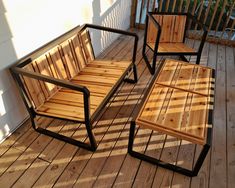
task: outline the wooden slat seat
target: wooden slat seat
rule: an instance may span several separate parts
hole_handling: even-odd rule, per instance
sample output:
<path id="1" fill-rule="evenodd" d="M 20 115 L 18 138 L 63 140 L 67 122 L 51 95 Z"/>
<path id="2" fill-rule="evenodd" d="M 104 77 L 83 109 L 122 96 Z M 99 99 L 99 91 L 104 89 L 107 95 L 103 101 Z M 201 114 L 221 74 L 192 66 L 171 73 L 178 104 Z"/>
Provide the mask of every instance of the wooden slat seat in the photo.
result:
<path id="1" fill-rule="evenodd" d="M 157 55 L 172 55 L 176 56 L 177 55 L 185 61 L 188 61 L 185 55 L 193 55 L 197 56 L 196 65 L 200 63 L 201 54 L 207 34 L 207 30 L 205 26 L 197 20 L 191 14 L 187 13 L 176 13 L 154 12 L 149 12 L 146 20 L 145 31 L 145 35 L 143 47 L 143 55 L 146 63 L 152 75 L 155 71 L 156 61 Z M 187 27 L 188 23 L 196 24 L 203 29 L 203 36 L 201 41 L 199 47 L 195 48 L 190 46 L 185 42 L 187 33 L 187 31 L 191 29 Z M 150 61 L 146 53 L 147 53 L 146 49 L 147 47 L 154 52 L 152 63 Z"/>
<path id="2" fill-rule="evenodd" d="M 31 119 L 33 128 L 39 132 L 83 148 L 95 151 L 97 147 L 96 141 L 92 131 L 92 124 L 97 118 L 117 89 L 120 84 L 124 81 L 131 83 L 137 83 L 137 72 L 135 63 L 137 48 L 138 36 L 134 33 L 106 27 L 89 24 L 86 24 L 75 28 L 28 55 L 14 65 L 11 70 L 16 80 L 28 111 Z M 99 31 L 125 35 L 133 39 L 133 46 L 132 57 L 127 60 L 103 59 L 99 59 L 95 56 L 89 30 L 101 30 Z M 62 134 L 50 131 L 49 129 L 37 126 L 34 120 L 37 116 L 44 116 L 48 117 L 74 121 L 85 125 L 90 143 L 88 144 Z M 134 71 L 132 76 L 130 70 Z M 133 76 L 135 79 L 128 78 Z"/>
<path id="3" fill-rule="evenodd" d="M 171 169 L 190 176 L 194 176 L 197 175 L 199 169 L 209 149 L 211 140 L 212 116 L 213 109 L 214 91 L 215 80 L 214 75 L 214 70 L 210 68 L 175 60 L 168 59 L 161 63 L 161 68 L 154 78 L 150 86 L 149 90 L 144 98 L 143 104 L 136 118 L 131 125 L 129 145 L 129 151 L 132 155 L 141 159 L 146 160 L 155 164 L 159 164 L 164 167 Z M 178 168 L 178 166 L 165 164 L 161 161 L 152 158 L 143 154 L 138 153 L 132 150 L 133 144 L 135 124 L 137 124 L 141 128 L 145 128 L 161 132 L 165 134 L 173 136 L 180 139 L 186 140 L 195 144 L 203 145 L 202 156 L 199 158 L 195 168 L 191 171 L 186 169 Z"/>
<path id="4" fill-rule="evenodd" d="M 71 80 L 72 83 L 79 84 L 82 86 L 86 86 L 90 91 L 90 115 L 92 116 L 95 111 L 99 105 L 103 102 L 108 93 L 112 90 L 116 83 L 121 77 L 124 73 L 127 68 L 131 65 L 131 61 L 126 61 L 120 62 L 110 61 L 102 62 L 102 66 L 96 66 L 96 62 L 92 61 L 76 76 Z M 42 105 L 37 109 L 37 113 L 43 115 L 56 116 L 54 117 L 66 118 L 71 120 L 84 121 L 85 115 L 84 117 L 84 112 L 83 93 L 63 88 L 57 92 Z M 92 67 L 95 67 L 95 71 L 93 71 Z M 101 60 L 98 64 L 99 65 L 101 64 Z M 110 74 L 105 74 L 108 72 Z M 109 67 L 116 67 L 112 68 Z"/>
<path id="5" fill-rule="evenodd" d="M 183 53 L 184 55 L 185 51 L 187 53 L 196 53 L 196 50 L 195 49 L 190 47 L 183 43 L 159 43 L 158 46 L 158 53 L 162 53 L 160 54 L 167 53 L 165 54 L 170 53 Z M 154 50 L 155 44 L 156 43 L 147 43 L 148 46 L 151 47 L 152 50 Z"/>

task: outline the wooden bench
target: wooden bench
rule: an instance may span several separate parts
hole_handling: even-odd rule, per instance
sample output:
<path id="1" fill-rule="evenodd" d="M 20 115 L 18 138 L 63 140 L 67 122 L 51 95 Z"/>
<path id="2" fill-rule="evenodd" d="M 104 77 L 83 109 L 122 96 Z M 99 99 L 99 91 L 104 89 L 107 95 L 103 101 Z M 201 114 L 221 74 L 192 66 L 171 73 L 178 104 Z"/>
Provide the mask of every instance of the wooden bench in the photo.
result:
<path id="1" fill-rule="evenodd" d="M 92 130 L 92 124 L 114 93 L 123 80 L 133 83 L 137 82 L 137 74 L 135 62 L 138 38 L 136 34 L 126 31 L 89 24 L 86 24 L 75 28 L 35 51 L 18 61 L 11 69 L 12 74 L 16 81 L 31 119 L 33 128 L 39 132 L 67 142 L 93 151 L 96 150 L 97 146 Z M 131 60 L 124 61 L 107 60 L 97 59 L 94 54 L 91 38 L 89 33 L 89 29 L 98 30 L 105 32 L 112 32 L 133 37 L 133 52 Z M 43 116 L 72 121 L 85 124 L 90 142 L 90 144 L 85 143 L 41 127 L 36 126 L 35 116 Z M 134 79 L 127 78 L 130 74 L 132 68 Z"/>
<path id="2" fill-rule="evenodd" d="M 207 34 L 207 30 L 205 26 L 199 21 L 195 17 L 188 13 L 180 13 L 158 12 L 149 12 L 147 15 L 145 30 L 145 34 L 142 54 L 149 69 L 153 75 L 155 71 L 156 61 L 157 55 L 163 56 L 176 55 L 180 56 L 184 61 L 188 61 L 185 55 L 192 55 L 197 56 L 196 63 L 199 64 L 200 62 L 201 54 Z M 185 41 L 186 38 L 186 34 L 189 34 L 190 30 L 193 30 L 193 27 L 198 27 L 202 29 L 203 33 L 202 38 L 200 44 L 198 48 L 193 48 L 187 45 Z M 154 53 L 153 57 L 152 66 L 150 63 L 148 58 L 146 54 L 146 46 Z M 191 28 L 188 26 L 191 25 Z"/>
<path id="3" fill-rule="evenodd" d="M 212 130 L 212 118 L 214 95 L 215 77 L 215 73 L 213 69 L 206 67 L 175 60 L 168 59 L 161 62 L 158 72 L 154 77 L 146 93 L 139 112 L 136 119 L 131 122 L 128 151 L 131 155 L 138 158 L 181 173 L 190 176 L 196 176 L 207 154 L 211 144 Z M 176 165 L 170 164 L 138 152 L 134 151 L 133 150 L 134 135 L 136 124 L 141 128 L 145 128 L 164 133 L 196 144 L 203 145 L 203 148 L 199 157 L 193 169 L 189 170 Z"/>

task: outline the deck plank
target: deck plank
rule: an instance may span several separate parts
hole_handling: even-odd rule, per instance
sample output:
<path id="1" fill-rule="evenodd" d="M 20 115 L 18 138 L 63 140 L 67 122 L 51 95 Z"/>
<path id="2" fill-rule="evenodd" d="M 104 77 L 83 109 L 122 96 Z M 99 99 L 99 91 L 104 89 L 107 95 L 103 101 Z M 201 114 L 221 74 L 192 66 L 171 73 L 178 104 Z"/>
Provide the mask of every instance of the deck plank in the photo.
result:
<path id="1" fill-rule="evenodd" d="M 210 178 L 209 187 L 226 187 L 227 183 L 226 157 L 226 102 L 226 87 L 225 89 L 226 83 L 225 85 L 226 81 L 225 77 L 226 75 L 225 65 L 226 67 L 225 60 L 225 46 L 218 46 L 218 49 L 217 54 L 218 52 L 217 61 L 216 84 L 215 107 L 214 114 L 213 137 L 211 150 L 212 154 L 211 157 L 211 161 Z"/>
<path id="2" fill-rule="evenodd" d="M 233 48 L 227 47 L 226 48 L 226 69 L 227 89 L 227 168 L 227 173 L 228 183 L 227 181 L 228 188 L 231 188 L 235 186 L 235 178 L 234 180 L 235 174 L 235 138 L 234 140 L 235 134 L 235 79 L 234 75 L 235 71 L 235 62 L 234 58 L 235 52 Z"/>
<path id="3" fill-rule="evenodd" d="M 151 77 L 146 68 L 144 61 L 140 61 L 142 57 L 141 51 L 143 38 L 141 37 L 139 43 L 137 57 L 138 63 L 138 71 L 140 78 L 139 82 L 135 85 L 124 83 L 118 90 L 105 110 L 94 124 L 94 131 L 99 144 L 98 149 L 95 153 L 90 152 L 51 138 L 39 134 L 29 127 L 30 123 L 26 123 L 21 127 L 0 145 L 0 185 L 6 187 L 30 187 L 34 186 L 61 187 L 81 186 L 90 187 L 165 187 L 163 186 L 173 187 L 177 186 L 182 187 L 202 188 L 215 187 L 225 187 L 232 188 L 235 184 L 235 174 L 234 137 L 235 133 L 234 124 L 235 120 L 234 107 L 235 91 L 234 87 L 235 83 L 235 64 L 234 59 L 235 51 L 233 48 L 206 43 L 204 47 L 201 60 L 201 64 L 217 69 L 217 83 L 215 103 L 215 116 L 212 148 L 207 156 L 197 177 L 190 178 L 136 159 L 127 154 L 127 145 L 129 133 L 129 122 L 136 113 L 141 95 L 146 88 Z M 188 142 L 175 139 L 169 136 L 155 132 L 140 129 L 137 134 L 135 148 L 147 154 L 155 157 L 159 157 L 173 163 L 177 162 L 185 167 L 190 167 L 197 158 L 201 148 L 200 145 L 196 147 Z M 131 60 L 130 44 L 131 38 L 121 37 L 108 47 L 100 56 L 100 58 L 126 60 Z M 83 126 L 72 124 L 68 122 L 62 121 L 45 122 L 45 118 L 41 118 L 44 120 L 39 121 L 39 125 L 50 125 L 49 128 L 66 135 L 71 135 L 76 139 L 87 140 L 86 132 Z M 189 45 L 196 47 L 199 43 L 189 39 Z M 143 31 L 134 30 L 141 36 L 143 36 Z M 194 62 L 196 58 L 192 57 L 189 61 Z M 60 122 L 62 126 L 55 126 Z M 111 69 L 109 74 L 114 74 Z M 102 95 L 102 91 L 96 94 Z M 95 165 L 98 169 L 93 169 Z M 91 68 L 91 75 L 93 71 Z"/>

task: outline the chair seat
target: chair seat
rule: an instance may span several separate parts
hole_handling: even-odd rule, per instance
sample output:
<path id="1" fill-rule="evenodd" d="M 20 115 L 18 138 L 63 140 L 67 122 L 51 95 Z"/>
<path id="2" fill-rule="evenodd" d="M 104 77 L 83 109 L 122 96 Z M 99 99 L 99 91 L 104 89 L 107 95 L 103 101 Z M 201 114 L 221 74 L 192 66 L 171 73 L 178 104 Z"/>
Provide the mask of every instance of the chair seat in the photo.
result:
<path id="1" fill-rule="evenodd" d="M 99 61 L 96 60 L 91 62 L 76 76 L 70 81 L 72 82 L 87 87 L 90 92 L 90 116 L 94 113 L 99 105 L 103 102 L 107 95 L 121 77 L 127 68 L 131 65 L 131 61 Z M 62 88 L 57 92 L 42 105 L 37 109 L 37 113 L 43 115 L 54 116 L 71 120 L 75 120 L 82 121 L 84 120 L 84 109 L 83 94 L 80 92 L 65 88 Z"/>
<path id="2" fill-rule="evenodd" d="M 183 43 L 161 43 L 163 42 L 159 43 L 158 48 L 158 53 L 196 53 L 196 50 L 190 47 Z M 156 43 L 147 43 L 149 47 L 153 50 L 154 50 L 155 44 Z"/>

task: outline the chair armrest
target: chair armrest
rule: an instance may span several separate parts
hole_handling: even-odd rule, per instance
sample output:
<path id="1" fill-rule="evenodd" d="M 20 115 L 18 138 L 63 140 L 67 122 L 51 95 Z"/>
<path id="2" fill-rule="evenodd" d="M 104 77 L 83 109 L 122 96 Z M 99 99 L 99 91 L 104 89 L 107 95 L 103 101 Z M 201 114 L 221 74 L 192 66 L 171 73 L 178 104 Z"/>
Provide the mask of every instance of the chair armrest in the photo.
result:
<path id="1" fill-rule="evenodd" d="M 120 34 L 134 37 L 134 46 L 132 58 L 132 63 L 134 63 L 136 59 L 137 49 L 138 41 L 138 37 L 136 33 L 131 32 L 118 29 L 102 26 L 91 24 L 85 24 L 83 27 L 84 29 L 89 28 L 95 29 L 97 30 L 101 30 L 109 32 L 117 33 Z"/>
<path id="2" fill-rule="evenodd" d="M 76 84 L 74 84 L 66 80 L 62 80 L 52 77 L 48 76 L 33 72 L 28 71 L 18 67 L 14 66 L 15 67 L 11 67 L 10 70 L 13 74 L 17 75 L 18 78 L 15 78 L 18 80 L 16 80 L 20 87 L 19 81 L 20 82 L 22 81 L 19 79 L 19 75 L 21 75 L 34 79 L 46 82 L 59 86 L 67 88 L 73 90 L 83 93 L 84 105 L 84 107 L 85 121 L 90 118 L 90 110 L 89 106 L 90 92 L 87 88 L 87 87 Z"/>

